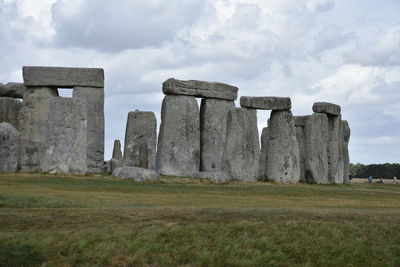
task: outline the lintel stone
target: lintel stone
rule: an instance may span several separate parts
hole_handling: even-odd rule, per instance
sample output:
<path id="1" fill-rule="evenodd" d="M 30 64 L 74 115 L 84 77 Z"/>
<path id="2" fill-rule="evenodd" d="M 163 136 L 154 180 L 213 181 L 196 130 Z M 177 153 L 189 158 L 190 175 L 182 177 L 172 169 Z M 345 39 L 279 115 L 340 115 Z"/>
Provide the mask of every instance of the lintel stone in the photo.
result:
<path id="1" fill-rule="evenodd" d="M 238 88 L 227 84 L 216 82 L 209 82 L 194 80 L 189 80 L 187 81 L 170 78 L 163 83 L 163 93 L 167 95 L 169 94 L 176 95 L 182 95 L 193 96 L 203 98 L 209 98 L 229 100 L 236 100 Z"/>
<path id="2" fill-rule="evenodd" d="M 341 107 L 338 105 L 332 103 L 326 102 L 317 102 L 313 104 L 313 108 L 312 108 L 315 113 L 324 113 L 328 115 L 330 115 L 339 116 L 341 113 Z"/>
<path id="3" fill-rule="evenodd" d="M 240 103 L 241 107 L 264 110 L 290 110 L 291 108 L 291 99 L 288 97 L 260 97 L 242 96 L 240 99 Z"/>
<path id="4" fill-rule="evenodd" d="M 81 68 L 59 67 L 52 67 L 30 66 L 23 66 L 23 77 L 25 86 L 45 86 L 61 88 L 86 87 L 104 87 L 104 70 L 100 68 Z"/>

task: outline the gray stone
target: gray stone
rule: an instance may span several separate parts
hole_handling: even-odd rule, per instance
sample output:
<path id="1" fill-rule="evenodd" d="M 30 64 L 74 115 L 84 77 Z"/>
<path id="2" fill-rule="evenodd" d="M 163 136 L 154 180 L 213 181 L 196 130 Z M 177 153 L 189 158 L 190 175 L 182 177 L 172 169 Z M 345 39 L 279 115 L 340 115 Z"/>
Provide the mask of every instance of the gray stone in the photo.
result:
<path id="1" fill-rule="evenodd" d="M 305 127 L 308 119 L 310 118 L 310 115 L 307 115 L 303 116 L 294 116 L 295 126 L 298 127 Z"/>
<path id="2" fill-rule="evenodd" d="M 236 104 L 232 101 L 213 99 L 202 99 L 201 103 L 200 114 L 201 150 L 201 159 L 200 168 L 201 172 L 209 172 L 222 171 L 223 161 L 223 153 L 226 142 L 227 120 L 229 111 L 234 109 Z"/>
<path id="3" fill-rule="evenodd" d="M 313 104 L 313 108 L 312 108 L 315 113 L 325 113 L 325 114 L 337 116 L 341 114 L 341 107 L 338 105 L 332 103 L 324 102 L 317 102 Z"/>
<path id="4" fill-rule="evenodd" d="M 329 128 L 328 154 L 328 178 L 330 183 L 334 183 L 341 184 L 343 183 L 343 169 L 342 146 L 342 133 L 341 116 L 328 116 Z"/>
<path id="5" fill-rule="evenodd" d="M 343 161 L 343 173 L 344 173 L 343 177 L 343 181 L 344 183 L 348 183 L 350 182 L 349 177 L 350 174 L 349 167 L 350 162 L 349 151 L 348 147 L 350 138 L 351 132 L 348 122 L 345 120 L 342 121 L 343 133 L 342 145 Z"/>
<path id="6" fill-rule="evenodd" d="M 115 140 L 114 142 L 112 158 L 122 161 L 123 159 L 122 155 L 121 146 L 120 140 Z"/>
<path id="7" fill-rule="evenodd" d="M 42 87 L 55 87 L 62 88 L 85 87 L 104 87 L 104 73 L 103 69 L 97 68 L 79 68 L 57 67 L 26 66 L 23 66 L 23 78 L 25 86 Z"/>
<path id="8" fill-rule="evenodd" d="M 260 150 L 259 138 L 257 124 L 257 114 L 255 109 L 240 108 L 236 108 L 228 113 L 227 138 L 224 154 L 224 162 L 223 171 L 227 172 L 233 180 L 250 181 L 257 181 L 258 179 Z"/>
<path id="9" fill-rule="evenodd" d="M 19 119 L 18 121 L 20 109 L 22 108 L 22 102 L 17 99 L 6 97 L 0 97 L 0 122 L 7 122 L 11 124 L 18 130 L 19 128 Z"/>
<path id="10" fill-rule="evenodd" d="M 163 101 L 161 115 L 161 122 L 157 150 L 156 171 L 162 174 L 182 176 L 190 176 L 194 173 L 199 171 L 200 159 L 200 118 L 198 106 L 195 97 L 185 96 L 166 95 Z"/>
<path id="11" fill-rule="evenodd" d="M 24 97 L 23 105 L 20 111 L 19 118 L 19 124 L 21 135 L 21 148 L 20 152 L 21 162 L 21 170 L 40 170 L 40 162 L 43 157 L 46 150 L 48 141 L 47 140 L 48 121 L 49 109 L 49 99 L 58 97 L 58 91 L 54 88 L 42 87 L 44 88 L 32 88 L 25 92 Z"/>
<path id="12" fill-rule="evenodd" d="M 267 157 L 268 157 L 267 168 L 267 174 L 268 180 L 283 183 L 298 183 L 300 176 L 299 147 L 296 136 L 294 120 L 291 111 L 274 111 L 271 112 L 269 130 L 269 137 Z"/>
<path id="13" fill-rule="evenodd" d="M 99 172 L 104 161 L 104 130 L 105 126 L 104 115 L 104 88 L 82 87 L 75 87 L 73 90 L 73 98 L 84 100 L 86 103 L 88 117 L 87 126 L 87 172 L 92 173 Z"/>
<path id="14" fill-rule="evenodd" d="M 329 183 L 328 176 L 328 149 L 329 131 L 329 127 L 328 118 L 326 114 L 320 113 L 313 113 L 307 121 L 305 129 L 305 153 L 305 179 L 307 183 L 327 184 Z"/>
<path id="15" fill-rule="evenodd" d="M 0 125 L 0 172 L 17 172 L 19 168 L 19 153 L 20 137 L 20 133 L 12 124 L 5 122 L 1 122 Z"/>
<path id="16" fill-rule="evenodd" d="M 203 98 L 209 98 L 229 100 L 236 100 L 238 88 L 227 84 L 215 82 L 209 82 L 193 80 L 184 81 L 172 78 L 167 80 L 163 83 L 163 94 L 182 95 L 193 96 Z"/>
<path id="17" fill-rule="evenodd" d="M 118 168 L 123 167 L 123 161 L 119 160 L 115 158 L 112 158 L 110 161 L 110 167 L 111 173 Z"/>
<path id="18" fill-rule="evenodd" d="M 111 160 L 107 160 L 109 161 L 104 161 L 102 168 L 102 172 L 105 173 L 112 173 L 111 166 Z"/>
<path id="19" fill-rule="evenodd" d="M 160 175 L 156 172 L 154 170 L 144 169 L 146 168 L 132 167 L 120 167 L 113 171 L 113 176 L 123 179 L 129 179 L 133 180 L 137 182 L 150 181 L 156 181 L 160 180 Z"/>
<path id="20" fill-rule="evenodd" d="M 198 172 L 193 174 L 193 178 L 196 179 L 205 179 L 210 180 L 217 183 L 225 183 L 231 180 L 229 175 L 228 173 L 219 171 L 220 172 Z"/>
<path id="21" fill-rule="evenodd" d="M 23 98 L 26 87 L 21 83 L 17 83 L 11 82 L 4 85 L 0 83 L 0 97 Z"/>
<path id="22" fill-rule="evenodd" d="M 297 142 L 299 146 L 299 153 L 300 173 L 300 179 L 298 179 L 302 182 L 304 182 L 306 181 L 305 176 L 305 159 L 306 155 L 305 146 L 306 148 L 305 132 L 304 127 L 296 127 L 296 134 Z"/>
<path id="23" fill-rule="evenodd" d="M 86 174 L 87 170 L 87 110 L 85 101 L 77 99 L 71 98 L 58 97 L 49 99 L 48 131 L 47 135 L 48 145 L 43 159 L 41 163 L 41 169 L 45 172 L 61 174 Z"/>
<path id="24" fill-rule="evenodd" d="M 266 128 L 263 128 L 261 136 L 261 148 L 259 168 L 259 180 L 262 181 L 266 181 L 268 180 L 266 176 L 267 159 L 267 155 L 269 138 L 269 131 L 268 127 L 264 127 Z"/>
<path id="25" fill-rule="evenodd" d="M 240 99 L 240 103 L 241 107 L 251 108 L 265 110 L 290 110 L 291 108 L 291 99 L 288 97 L 258 97 L 242 96 Z"/>
<path id="26" fill-rule="evenodd" d="M 124 165 L 126 166 L 139 167 L 149 169 L 155 169 L 157 133 L 157 126 L 155 114 L 152 112 L 135 110 L 137 111 L 129 112 L 127 120 L 124 147 Z"/>

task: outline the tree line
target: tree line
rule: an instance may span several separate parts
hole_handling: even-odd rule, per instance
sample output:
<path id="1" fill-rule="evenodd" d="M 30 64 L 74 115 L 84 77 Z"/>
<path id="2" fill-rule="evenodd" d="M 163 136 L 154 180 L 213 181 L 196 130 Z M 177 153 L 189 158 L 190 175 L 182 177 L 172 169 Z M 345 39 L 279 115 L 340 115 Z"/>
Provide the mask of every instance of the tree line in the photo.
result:
<path id="1" fill-rule="evenodd" d="M 400 178 L 400 164 L 396 163 L 391 164 L 391 163 L 365 165 L 360 163 L 354 164 L 350 163 L 350 175 L 355 178 L 366 178 L 370 176 L 374 178 L 383 178 L 390 179 L 394 177 L 395 176 L 399 178 Z"/>

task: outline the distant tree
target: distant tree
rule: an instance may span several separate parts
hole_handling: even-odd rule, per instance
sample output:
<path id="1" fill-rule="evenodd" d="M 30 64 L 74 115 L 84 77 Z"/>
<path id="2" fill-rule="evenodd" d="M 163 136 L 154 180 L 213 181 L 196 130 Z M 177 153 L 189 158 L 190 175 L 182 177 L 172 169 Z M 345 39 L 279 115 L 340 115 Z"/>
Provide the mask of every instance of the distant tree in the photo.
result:
<path id="1" fill-rule="evenodd" d="M 364 165 L 360 163 L 358 163 L 354 164 L 350 163 L 350 173 L 353 177 L 366 178 L 370 176 L 372 176 L 375 178 L 385 178 L 389 179 L 393 177 L 394 176 L 398 176 L 396 177 L 400 178 L 400 164 L 395 163 L 391 164 L 392 163 L 376 164 Z"/>

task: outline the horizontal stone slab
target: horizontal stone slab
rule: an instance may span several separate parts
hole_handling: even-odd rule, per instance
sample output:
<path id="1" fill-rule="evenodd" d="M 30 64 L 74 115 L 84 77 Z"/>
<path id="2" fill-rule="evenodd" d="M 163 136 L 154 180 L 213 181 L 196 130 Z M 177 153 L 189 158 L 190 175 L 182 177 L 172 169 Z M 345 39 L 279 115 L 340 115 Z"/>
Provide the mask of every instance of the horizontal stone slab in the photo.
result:
<path id="1" fill-rule="evenodd" d="M 291 108 L 291 99 L 288 97 L 258 97 L 242 96 L 240 99 L 240 103 L 241 107 L 264 110 L 290 110 Z"/>
<path id="2" fill-rule="evenodd" d="M 146 168 L 132 167 L 119 167 L 113 171 L 113 176 L 114 176 L 121 179 L 129 179 L 133 180 L 137 182 L 152 181 L 157 181 L 160 179 L 160 175 L 158 173 L 153 170 L 145 169 Z"/>
<path id="3" fill-rule="evenodd" d="M 229 174 L 225 172 L 197 172 L 192 175 L 192 177 L 195 179 L 207 179 L 217 183 L 225 183 L 231 180 Z"/>
<path id="4" fill-rule="evenodd" d="M 298 127 L 305 127 L 308 119 L 310 118 L 310 115 L 307 115 L 303 116 L 294 116 L 295 126 Z"/>
<path id="5" fill-rule="evenodd" d="M 163 94 L 182 95 L 193 96 L 201 98 L 209 98 L 229 100 L 236 100 L 238 88 L 227 84 L 215 82 L 209 82 L 193 80 L 184 81 L 172 78 L 167 80 L 163 83 Z"/>
<path id="6" fill-rule="evenodd" d="M 58 67 L 50 67 L 28 66 L 23 66 L 23 78 L 25 86 L 44 86 L 61 88 L 84 87 L 104 87 L 104 70 L 100 68 L 80 68 Z"/>
<path id="7" fill-rule="evenodd" d="M 19 83 L 9 82 L 11 83 L 3 84 L 0 83 L 0 97 L 5 97 L 18 98 L 22 99 L 23 97 L 24 91 L 25 93 L 26 88 L 23 83 Z"/>
<path id="8" fill-rule="evenodd" d="M 341 107 L 338 105 L 332 103 L 324 102 L 317 102 L 313 104 L 313 108 L 312 108 L 315 113 L 324 113 L 329 115 L 333 115 L 337 116 L 341 114 Z"/>

